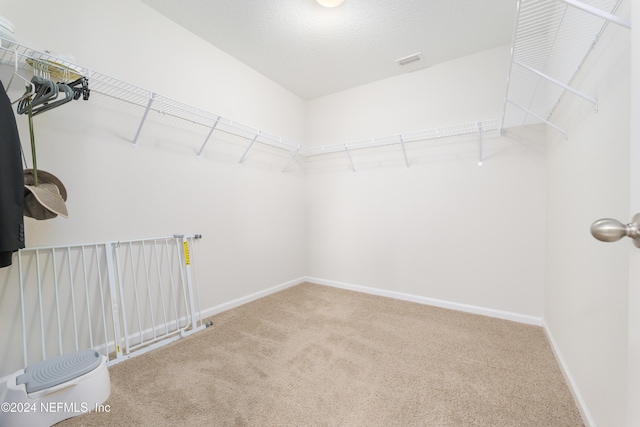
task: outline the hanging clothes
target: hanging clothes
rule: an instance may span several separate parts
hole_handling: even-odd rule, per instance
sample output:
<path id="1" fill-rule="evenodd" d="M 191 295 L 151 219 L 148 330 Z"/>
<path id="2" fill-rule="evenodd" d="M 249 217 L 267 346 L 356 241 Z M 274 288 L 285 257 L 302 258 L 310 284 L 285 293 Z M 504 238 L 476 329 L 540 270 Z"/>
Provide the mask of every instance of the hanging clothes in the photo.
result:
<path id="1" fill-rule="evenodd" d="M 12 253 L 25 247 L 24 223 L 23 216 L 24 190 L 23 168 L 21 162 L 21 146 L 14 113 L 9 99 L 0 81 L 0 153 L 3 153 L 0 157 L 0 268 L 12 265 Z"/>

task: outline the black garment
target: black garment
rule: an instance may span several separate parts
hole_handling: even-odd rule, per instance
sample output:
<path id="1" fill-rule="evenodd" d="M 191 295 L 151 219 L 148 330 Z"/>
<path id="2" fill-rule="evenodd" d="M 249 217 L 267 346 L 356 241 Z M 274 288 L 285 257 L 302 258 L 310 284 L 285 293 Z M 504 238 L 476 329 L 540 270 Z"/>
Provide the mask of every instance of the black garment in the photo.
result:
<path id="1" fill-rule="evenodd" d="M 21 146 L 14 114 L 10 101 L 0 81 L 0 268 L 11 265 L 13 252 L 25 247 L 23 212 L 24 191 L 23 180 L 23 170 L 21 162 Z"/>

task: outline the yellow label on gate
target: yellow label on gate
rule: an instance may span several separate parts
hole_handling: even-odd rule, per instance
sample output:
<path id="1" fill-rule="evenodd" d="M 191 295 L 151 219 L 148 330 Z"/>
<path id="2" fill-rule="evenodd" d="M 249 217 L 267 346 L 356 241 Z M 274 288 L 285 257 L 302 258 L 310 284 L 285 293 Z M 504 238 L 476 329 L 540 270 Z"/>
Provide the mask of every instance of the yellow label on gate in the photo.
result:
<path id="1" fill-rule="evenodd" d="M 185 263 L 188 267 L 190 265 L 189 248 L 188 243 L 189 242 L 185 241 L 183 243 L 184 249 L 185 259 Z"/>

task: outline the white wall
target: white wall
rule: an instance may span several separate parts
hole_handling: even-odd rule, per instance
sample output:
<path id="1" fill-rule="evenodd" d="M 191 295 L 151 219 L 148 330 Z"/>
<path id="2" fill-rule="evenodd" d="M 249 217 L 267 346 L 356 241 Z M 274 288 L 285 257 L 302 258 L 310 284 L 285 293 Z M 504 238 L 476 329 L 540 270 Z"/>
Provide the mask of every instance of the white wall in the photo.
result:
<path id="1" fill-rule="evenodd" d="M 484 166 L 478 167 L 477 135 L 406 145 L 411 168 L 406 169 L 401 146 L 351 151 L 357 172 L 353 173 L 344 152 L 307 159 L 309 275 L 326 280 L 402 293 L 541 318 L 543 310 L 544 250 L 544 135 L 540 128 L 512 130 L 502 137 L 495 132 L 484 136 Z M 499 48 L 427 69 L 309 101 L 307 139 L 313 145 L 392 134 L 501 116 L 508 69 L 509 49 Z"/>
<path id="2" fill-rule="evenodd" d="M 497 48 L 412 72 L 307 101 L 306 143 L 312 147 L 333 143 L 359 140 L 470 122 L 501 118 L 509 63 L 509 45 Z"/>
<path id="3" fill-rule="evenodd" d="M 220 134 L 211 140 L 200 161 L 195 156 L 209 129 L 158 115 L 151 116 L 143 128 L 136 150 L 130 145 L 143 113 L 141 108 L 93 93 L 89 101 L 77 100 L 34 118 L 39 167 L 57 175 L 67 187 L 69 218 L 44 221 L 25 219 L 27 246 L 82 243 L 162 236 L 177 233 L 201 233 L 204 237 L 198 244 L 198 274 L 203 308 L 212 307 L 303 276 L 306 272 L 305 181 L 300 164 L 293 164 L 287 173 L 281 173 L 290 153 L 256 144 L 241 166 L 236 165 L 250 141 Z M 303 143 L 304 101 L 136 1 L 86 2 L 78 0 L 44 1 L 0 1 L 0 12 L 16 25 L 16 38 L 27 46 L 74 54 L 78 63 L 261 130 Z M 0 324 L 9 325 L 16 319 L 12 315 L 17 304 L 16 283 L 7 282 L 5 269 L 0 270 Z M 17 116 L 22 143 L 31 166 L 27 117 Z M 12 70 L 2 67 L 0 77 L 6 85 Z M 10 333 L 4 327 L 0 329 L 0 342 L 7 343 L 5 332 Z M 7 360 L 0 359 L 4 371 Z M 17 87 L 12 98 L 22 91 Z"/>
<path id="4" fill-rule="evenodd" d="M 77 0 L 62 0 L 58 7 L 45 0 L 0 0 L 1 13 L 16 25 L 15 35 L 22 44 L 40 50 L 73 54 L 78 64 L 222 116 L 293 141 L 304 142 L 305 116 L 305 101 L 237 60 L 174 23 L 140 1 L 84 2 Z"/>
<path id="5" fill-rule="evenodd" d="M 550 120 L 569 131 L 568 140 L 551 129 L 547 131 L 547 205 L 545 313 L 545 323 L 571 381 L 588 423 L 600 426 L 625 426 L 627 395 L 627 332 L 629 253 L 634 250 L 629 240 L 605 244 L 594 239 L 588 231 L 592 222 L 603 217 L 616 218 L 625 222 L 629 221 L 630 63 L 630 31 L 611 24 L 589 57 L 573 86 L 582 91 L 596 96 L 599 101 L 599 112 L 595 112 L 590 104 L 577 97 L 565 96 Z M 629 2 L 624 2 L 617 15 L 629 16 Z"/>

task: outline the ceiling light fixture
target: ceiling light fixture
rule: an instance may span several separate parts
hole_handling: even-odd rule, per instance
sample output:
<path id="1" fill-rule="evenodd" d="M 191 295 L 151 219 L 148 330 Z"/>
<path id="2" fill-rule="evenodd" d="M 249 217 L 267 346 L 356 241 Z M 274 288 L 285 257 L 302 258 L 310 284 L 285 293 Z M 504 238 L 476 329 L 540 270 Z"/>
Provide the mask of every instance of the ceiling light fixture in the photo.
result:
<path id="1" fill-rule="evenodd" d="M 334 7 L 338 6 L 343 3 L 344 0 L 316 0 L 319 4 L 325 7 Z"/>

